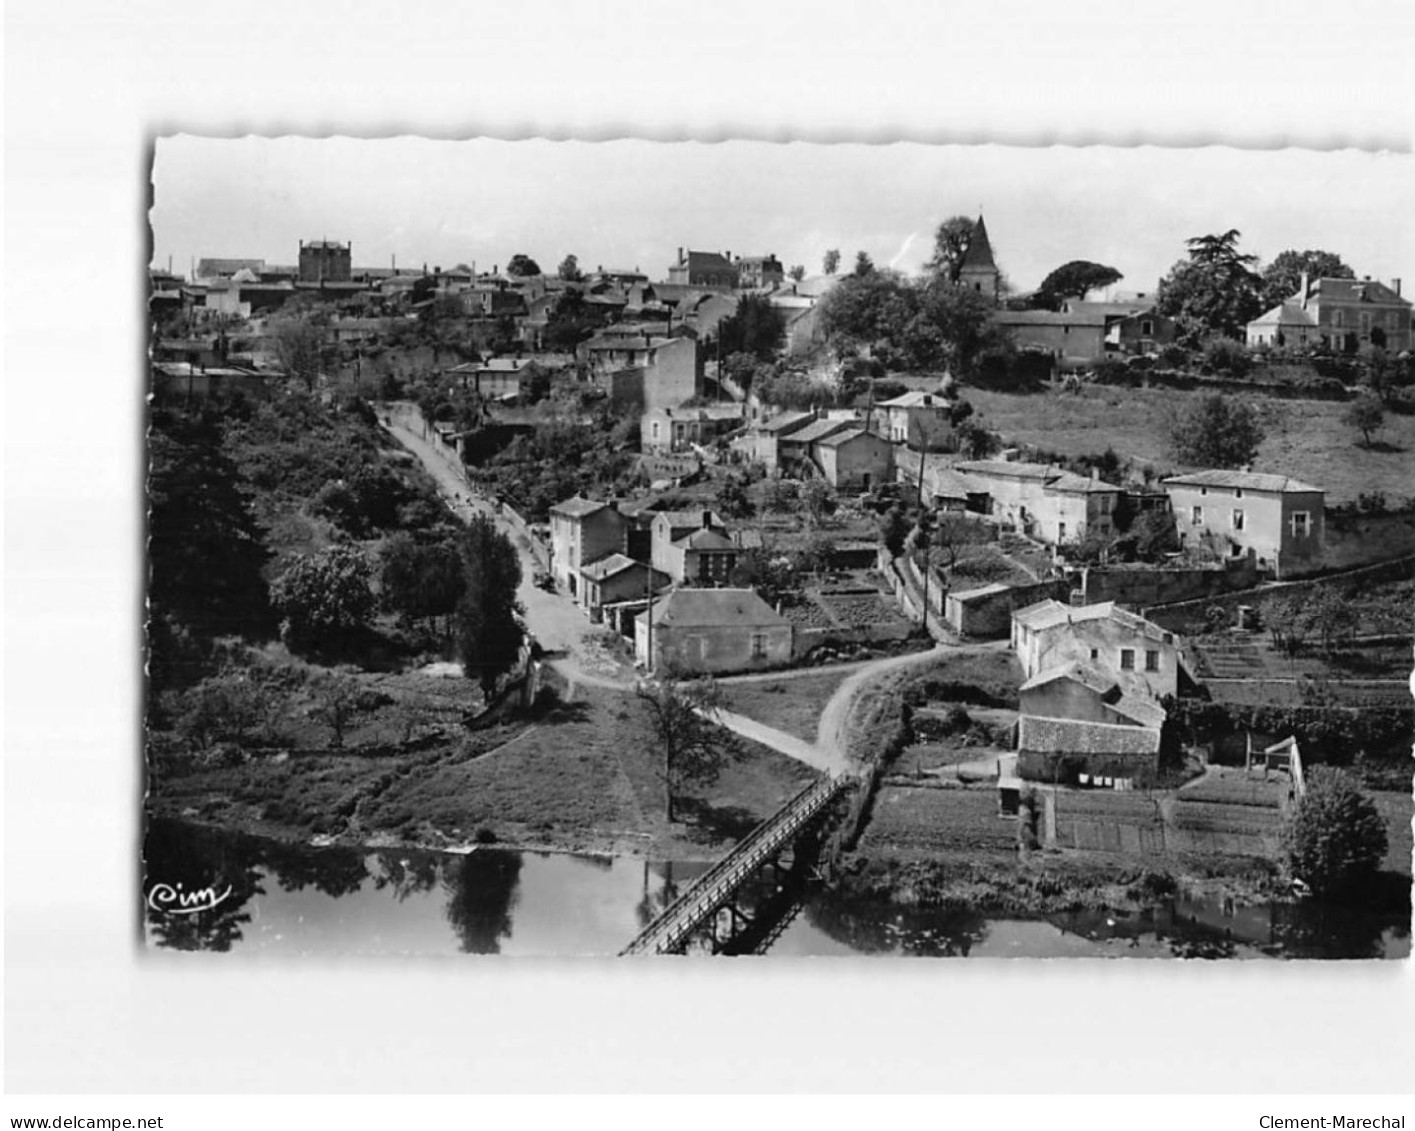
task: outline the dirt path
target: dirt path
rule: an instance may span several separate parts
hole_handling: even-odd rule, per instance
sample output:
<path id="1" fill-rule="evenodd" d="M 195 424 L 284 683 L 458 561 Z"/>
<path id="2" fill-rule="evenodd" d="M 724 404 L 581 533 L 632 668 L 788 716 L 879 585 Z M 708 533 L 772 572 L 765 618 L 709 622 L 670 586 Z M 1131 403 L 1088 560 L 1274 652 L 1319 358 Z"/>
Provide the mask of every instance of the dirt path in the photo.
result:
<path id="1" fill-rule="evenodd" d="M 463 478 L 453 455 L 442 450 L 436 440 L 423 434 L 420 417 L 407 406 L 387 405 L 380 407 L 380 418 L 390 434 L 421 461 L 456 516 L 465 523 L 478 514 L 489 516 L 516 547 L 522 566 L 522 580 L 518 592 L 531 633 L 550 657 L 547 663 L 566 679 L 572 696 L 581 687 L 624 690 L 633 685 L 633 675 L 595 646 L 596 638 L 604 635 L 569 598 L 542 590 L 533 583 L 540 566 L 524 535 L 500 516 L 493 502 L 474 493 Z"/>

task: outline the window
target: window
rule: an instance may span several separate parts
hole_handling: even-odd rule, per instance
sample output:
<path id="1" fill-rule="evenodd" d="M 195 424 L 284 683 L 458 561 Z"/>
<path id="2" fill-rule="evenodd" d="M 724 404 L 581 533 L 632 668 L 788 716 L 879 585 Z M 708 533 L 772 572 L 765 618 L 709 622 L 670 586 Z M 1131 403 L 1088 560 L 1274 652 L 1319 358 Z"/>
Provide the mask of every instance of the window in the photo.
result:
<path id="1" fill-rule="evenodd" d="M 1108 495 L 1102 495 L 1100 509 L 1102 514 L 1107 515 L 1111 513 L 1112 498 Z"/>
<path id="2" fill-rule="evenodd" d="M 1143 320 L 1141 324 L 1141 335 L 1146 338 L 1152 337 L 1153 333 L 1153 322 L 1149 320 Z"/>
<path id="3" fill-rule="evenodd" d="M 1158 672 L 1160 667 L 1159 658 L 1159 652 L 1156 650 L 1147 650 L 1145 656 L 1145 670 L 1148 672 Z"/>
<path id="4" fill-rule="evenodd" d="M 1235 498 L 1239 499 L 1243 498 L 1243 489 L 1239 487 L 1235 489 Z"/>
<path id="5" fill-rule="evenodd" d="M 1203 507 L 1195 505 L 1191 509 L 1191 525 L 1203 525 Z"/>
<path id="6" fill-rule="evenodd" d="M 1340 328 L 1344 327 L 1344 311 L 1337 309 L 1332 312 L 1332 321 L 1331 323 L 1334 328 Z"/>
<path id="7" fill-rule="evenodd" d="M 1064 540 L 1067 532 L 1066 522 L 1058 522 L 1058 540 Z"/>
<path id="8" fill-rule="evenodd" d="M 658 440 L 660 435 L 660 426 L 659 422 L 655 421 L 652 424 L 652 437 L 654 440 Z"/>
<path id="9" fill-rule="evenodd" d="M 1120 655 L 1120 666 L 1122 670 L 1129 671 L 1135 670 L 1135 650 L 1131 649 L 1122 649 Z"/>
<path id="10" fill-rule="evenodd" d="M 1098 659 L 1099 653 L 1097 648 L 1091 648 L 1089 654 L 1089 658 L 1093 661 Z"/>
<path id="11" fill-rule="evenodd" d="M 1234 531 L 1240 532 L 1245 529 L 1245 512 L 1241 509 L 1234 509 L 1232 513 L 1232 527 Z"/>
<path id="12" fill-rule="evenodd" d="M 753 633 L 751 637 L 751 656 L 754 660 L 766 657 L 766 638 L 765 634 L 759 633 Z"/>
<path id="13" fill-rule="evenodd" d="M 1291 514 L 1291 530 L 1294 537 L 1307 537 L 1310 533 L 1310 512 L 1304 511 L 1298 511 Z"/>

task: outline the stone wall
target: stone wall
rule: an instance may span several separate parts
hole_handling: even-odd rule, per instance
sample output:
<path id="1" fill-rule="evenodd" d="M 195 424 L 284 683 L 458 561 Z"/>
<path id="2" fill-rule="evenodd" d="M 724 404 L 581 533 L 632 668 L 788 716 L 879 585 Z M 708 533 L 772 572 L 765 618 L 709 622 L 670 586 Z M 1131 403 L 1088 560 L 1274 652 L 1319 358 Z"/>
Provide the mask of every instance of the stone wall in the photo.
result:
<path id="1" fill-rule="evenodd" d="M 1325 540 L 1323 564 L 1326 569 L 1339 569 L 1360 566 L 1415 554 L 1415 511 L 1370 515 L 1351 515 L 1328 508 L 1325 515 Z"/>
<path id="2" fill-rule="evenodd" d="M 1142 607 L 1168 604 L 1251 588 L 1259 582 L 1256 558 L 1251 554 L 1234 563 L 1210 568 L 1173 568 L 1155 569 L 1089 568 L 1081 570 L 1080 585 L 1086 604 L 1113 601 L 1122 605 Z"/>

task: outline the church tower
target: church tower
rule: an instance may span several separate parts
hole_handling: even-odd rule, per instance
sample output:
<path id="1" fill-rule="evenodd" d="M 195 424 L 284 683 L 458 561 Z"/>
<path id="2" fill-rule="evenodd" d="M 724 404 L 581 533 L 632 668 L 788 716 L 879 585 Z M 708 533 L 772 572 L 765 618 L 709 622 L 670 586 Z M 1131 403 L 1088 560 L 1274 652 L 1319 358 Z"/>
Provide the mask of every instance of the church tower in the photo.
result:
<path id="1" fill-rule="evenodd" d="M 995 302 L 999 301 L 1001 289 L 1000 284 L 1000 273 L 996 265 L 984 221 L 980 214 L 972 232 L 959 271 L 959 285 L 986 295 Z"/>

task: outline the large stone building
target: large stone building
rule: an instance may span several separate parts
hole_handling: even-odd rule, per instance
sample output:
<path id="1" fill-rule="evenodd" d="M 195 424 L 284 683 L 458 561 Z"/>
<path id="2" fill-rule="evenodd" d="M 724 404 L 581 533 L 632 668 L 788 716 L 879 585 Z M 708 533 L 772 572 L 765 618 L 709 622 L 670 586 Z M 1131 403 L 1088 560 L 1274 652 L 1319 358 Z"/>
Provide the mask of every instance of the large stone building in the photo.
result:
<path id="1" fill-rule="evenodd" d="M 635 649 L 637 662 L 650 671 L 669 669 L 697 673 L 708 672 L 719 673 L 785 665 L 792 659 L 793 625 L 750 589 L 686 589 L 676 589 L 635 619 Z"/>
<path id="2" fill-rule="evenodd" d="M 1412 304 L 1401 296 L 1401 279 L 1394 279 L 1390 285 L 1369 279 L 1310 278 L 1304 271 L 1297 293 L 1247 325 L 1246 340 L 1249 346 L 1297 347 L 1323 345 L 1333 350 L 1352 354 L 1378 348 L 1398 352 L 1412 348 Z"/>
<path id="3" fill-rule="evenodd" d="M 984 221 L 980 215 L 972 231 L 959 270 L 958 284 L 964 288 L 984 294 L 995 302 L 999 301 L 1001 294 L 1001 273 L 995 262 L 993 251 Z"/>
<path id="4" fill-rule="evenodd" d="M 1114 533 L 1114 513 L 1124 490 L 1094 476 L 1086 478 L 1053 466 L 1018 461 L 988 460 L 958 463 L 955 468 L 990 495 L 989 515 L 1002 526 L 1012 528 L 1053 546 L 1079 542 L 1092 533 L 1107 535 Z"/>
<path id="5" fill-rule="evenodd" d="M 739 285 L 739 270 L 732 260 L 730 252 L 722 253 L 685 250 L 680 246 L 676 262 L 668 269 L 668 283 L 706 289 L 736 289 Z"/>
<path id="6" fill-rule="evenodd" d="M 299 246 L 298 281 L 303 283 L 350 282 L 352 277 L 351 244 L 341 244 L 334 241 L 321 240 L 309 242 L 301 241 Z"/>
<path id="7" fill-rule="evenodd" d="M 1040 673 L 1068 668 L 1074 664 L 1088 664 L 1111 677 L 1123 693 L 1151 701 L 1178 693 L 1179 650 L 1176 636 L 1149 621 L 1110 602 L 1075 607 L 1049 599 L 1013 613 L 1011 645 L 1021 661 L 1028 681 Z"/>

